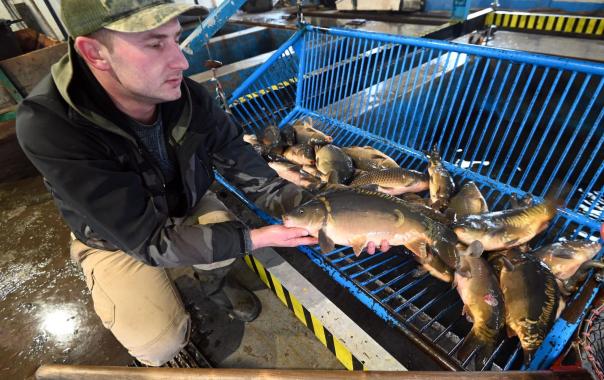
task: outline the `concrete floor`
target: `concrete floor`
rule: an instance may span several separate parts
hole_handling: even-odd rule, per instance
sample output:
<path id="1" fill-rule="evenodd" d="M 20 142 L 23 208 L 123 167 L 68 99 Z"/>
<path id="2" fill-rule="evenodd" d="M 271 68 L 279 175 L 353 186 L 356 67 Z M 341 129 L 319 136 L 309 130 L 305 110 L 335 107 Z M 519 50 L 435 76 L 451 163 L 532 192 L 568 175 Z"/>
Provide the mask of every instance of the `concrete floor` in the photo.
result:
<path id="1" fill-rule="evenodd" d="M 79 269 L 68 260 L 69 232 L 58 213 L 50 196 L 42 184 L 41 178 L 37 176 L 0 184 L 0 345 L 0 378 L 13 379 L 31 378 L 38 366 L 45 363 L 61 363 L 107 365 L 126 365 L 132 362 L 131 357 L 102 325 L 92 308 L 92 303 Z M 238 263 L 236 270 L 241 281 L 256 292 L 263 305 L 262 313 L 256 321 L 246 324 L 231 320 L 224 314 L 195 297 L 197 293 L 191 278 L 183 275 L 177 282 L 186 303 L 201 327 L 193 332 L 193 337 L 214 366 L 226 368 L 299 368 L 344 369 L 331 353 L 326 349 L 260 281 L 243 263 Z"/>

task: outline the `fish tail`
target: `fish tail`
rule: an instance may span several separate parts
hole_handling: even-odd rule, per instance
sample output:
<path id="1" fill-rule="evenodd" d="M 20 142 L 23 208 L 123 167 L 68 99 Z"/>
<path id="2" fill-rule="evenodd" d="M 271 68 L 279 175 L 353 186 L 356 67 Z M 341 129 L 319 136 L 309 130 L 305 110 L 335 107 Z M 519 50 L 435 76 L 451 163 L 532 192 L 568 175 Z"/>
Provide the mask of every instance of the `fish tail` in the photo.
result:
<path id="1" fill-rule="evenodd" d="M 534 357 L 535 350 L 531 350 L 523 349 L 523 363 L 526 367 L 527 366 L 530 364 Z"/>
<path id="2" fill-rule="evenodd" d="M 473 328 L 465 339 L 462 345 L 459 349 L 456 356 L 463 364 L 471 358 L 475 364 L 475 370 L 481 370 L 487 363 L 495 348 L 494 341 L 486 340 L 477 335 Z"/>

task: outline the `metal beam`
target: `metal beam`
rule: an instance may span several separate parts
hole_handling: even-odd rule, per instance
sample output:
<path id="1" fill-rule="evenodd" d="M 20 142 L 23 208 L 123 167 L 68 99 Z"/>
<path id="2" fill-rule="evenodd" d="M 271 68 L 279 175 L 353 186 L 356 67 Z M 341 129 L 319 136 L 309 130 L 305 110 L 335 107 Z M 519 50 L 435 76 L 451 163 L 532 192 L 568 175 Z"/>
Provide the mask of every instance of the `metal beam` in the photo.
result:
<path id="1" fill-rule="evenodd" d="M 203 47 L 216 32 L 221 29 L 231 16 L 235 14 L 240 7 L 247 1 L 245 0 L 224 0 L 220 5 L 211 11 L 211 12 L 201 23 L 180 45 L 184 52 L 192 55 L 196 51 Z"/>

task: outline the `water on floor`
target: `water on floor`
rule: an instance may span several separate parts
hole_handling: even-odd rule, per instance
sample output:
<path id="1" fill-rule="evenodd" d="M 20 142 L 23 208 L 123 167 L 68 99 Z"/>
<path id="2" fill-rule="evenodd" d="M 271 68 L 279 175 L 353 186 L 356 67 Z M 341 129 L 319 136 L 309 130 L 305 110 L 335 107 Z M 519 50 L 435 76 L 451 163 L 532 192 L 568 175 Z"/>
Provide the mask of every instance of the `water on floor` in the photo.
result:
<path id="1" fill-rule="evenodd" d="M 69 232 L 57 211 L 50 196 L 42 184 L 41 178 L 37 176 L 0 185 L 0 378 L 13 379 L 31 378 L 36 369 L 43 363 L 57 363 L 101 365 L 127 365 L 133 361 L 126 351 L 102 325 L 92 308 L 92 303 L 79 269 L 68 258 Z M 198 299 L 195 287 L 189 276 L 178 278 L 177 283 L 192 314 L 198 321 L 199 328 L 193 332 L 193 337 L 212 364 L 218 367 L 241 368 L 302 368 L 343 369 L 342 365 L 334 357 L 280 302 L 241 261 L 235 269 L 241 282 L 256 292 L 263 305 L 263 311 L 257 320 L 248 324 L 230 320 L 227 315 L 218 312 L 205 301 Z"/>

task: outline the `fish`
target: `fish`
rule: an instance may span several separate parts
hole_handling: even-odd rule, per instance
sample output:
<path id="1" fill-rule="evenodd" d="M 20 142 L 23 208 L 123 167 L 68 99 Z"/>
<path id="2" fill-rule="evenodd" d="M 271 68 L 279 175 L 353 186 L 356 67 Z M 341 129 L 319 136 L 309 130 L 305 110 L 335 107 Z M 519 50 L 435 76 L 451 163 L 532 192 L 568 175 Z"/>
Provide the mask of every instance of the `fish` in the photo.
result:
<path id="1" fill-rule="evenodd" d="M 315 157 L 317 169 L 320 173 L 321 178 L 326 182 L 333 183 L 348 184 L 354 173 L 353 162 L 341 149 L 334 145 L 329 144 L 321 147 L 316 147 Z"/>
<path id="2" fill-rule="evenodd" d="M 486 213 L 478 215 L 469 215 L 458 219 L 452 226 L 460 241 L 468 245 L 475 240 L 479 240 L 483 244 L 485 251 L 494 251 L 507 249 L 524 244 L 548 227 L 550 222 L 556 214 L 557 209 L 554 202 L 547 200 L 542 203 L 529 207 L 524 207 L 508 210 Z"/>
<path id="3" fill-rule="evenodd" d="M 295 132 L 292 126 L 291 125 L 287 125 L 280 129 L 280 131 L 282 144 L 286 146 L 292 146 L 296 144 L 296 141 Z"/>
<path id="4" fill-rule="evenodd" d="M 434 254 L 428 250 L 426 253 L 425 257 L 413 256 L 416 261 L 421 265 L 423 271 L 428 273 L 434 277 L 444 282 L 449 283 L 453 281 L 454 277 L 454 271 L 446 265 L 438 255 Z M 416 271 L 415 278 L 422 274 L 422 271 Z"/>
<path id="5" fill-rule="evenodd" d="M 282 216 L 284 226 L 305 228 L 313 236 L 317 236 L 323 253 L 334 249 L 335 244 L 351 246 L 357 257 L 370 241 L 378 243 L 386 239 L 391 246 L 403 245 L 420 258 L 425 258 L 428 245 L 431 252 L 437 255 L 450 268 L 455 268 L 458 263 L 457 252 L 455 248 L 457 241 L 455 234 L 444 225 L 410 209 L 406 203 L 395 197 L 378 192 L 357 188 L 344 189 L 324 193 Z"/>
<path id="6" fill-rule="evenodd" d="M 482 194 L 474 182 L 470 180 L 470 182 L 465 183 L 456 195 L 452 197 L 447 208 L 457 217 L 461 217 L 469 215 L 480 214 L 485 213 L 489 211 L 488 206 Z"/>
<path id="7" fill-rule="evenodd" d="M 320 179 L 307 173 L 303 171 L 301 166 L 287 162 L 274 161 L 267 164 L 274 170 L 275 170 L 280 177 L 301 187 L 308 189 L 313 189 L 318 187 L 321 183 Z"/>
<path id="8" fill-rule="evenodd" d="M 319 145 L 331 144 L 334 138 L 312 127 L 312 120 L 305 119 L 307 120 L 299 120 L 294 123 L 292 127 L 294 131 L 296 143 L 300 144 Z"/>
<path id="9" fill-rule="evenodd" d="M 392 158 L 380 151 L 370 146 L 353 146 L 351 147 L 343 147 L 342 149 L 353 161 L 356 168 L 362 170 L 369 171 L 392 168 L 399 168 L 399 165 Z"/>
<path id="10" fill-rule="evenodd" d="M 526 366 L 532 361 L 535 352 L 542 343 L 555 321 L 560 304 L 560 294 L 555 277 L 548 268 L 535 257 L 526 253 L 522 253 L 517 247 L 508 250 L 495 253 L 489 256 L 489 260 L 503 260 L 504 264 L 499 266 L 499 282 L 503 295 L 505 307 L 505 318 L 509 336 L 517 335 L 522 347 L 524 356 L 523 361 Z"/>
<path id="11" fill-rule="evenodd" d="M 533 255 L 546 265 L 559 280 L 566 280 L 573 276 L 582 264 L 594 258 L 597 253 L 602 249 L 601 243 L 590 241 L 585 239 L 577 240 L 554 243 L 543 247 L 532 252 Z"/>
<path id="12" fill-rule="evenodd" d="M 245 142 L 251 145 L 259 145 L 260 143 L 258 140 L 257 136 L 254 134 L 244 134 L 243 137 L 244 142 Z"/>
<path id="13" fill-rule="evenodd" d="M 260 143 L 271 148 L 281 145 L 281 133 L 279 127 L 275 124 L 270 124 L 265 127 L 263 131 L 260 139 Z"/>
<path id="14" fill-rule="evenodd" d="M 300 165 L 315 165 L 315 152 L 313 147 L 309 145 L 305 144 L 299 144 L 287 148 L 284 150 L 283 155 L 286 159 L 293 163 Z"/>
<path id="15" fill-rule="evenodd" d="M 426 153 L 429 159 L 428 166 L 428 171 L 430 180 L 429 184 L 430 196 L 433 207 L 439 210 L 447 208 L 451 196 L 455 190 L 455 184 L 453 178 L 443 165 L 441 158 L 436 146 L 435 145 L 431 153 Z"/>
<path id="16" fill-rule="evenodd" d="M 498 339 L 502 337 L 505 324 L 505 315 L 504 296 L 500 289 L 498 280 L 495 273 L 487 261 L 481 255 L 483 250 L 481 243 L 476 241 L 469 246 L 465 253 L 460 255 L 460 267 L 470 275 L 463 276 L 456 272 L 454 279 L 454 284 L 464 304 L 463 313 L 473 322 L 473 327 L 456 354 L 457 358 L 463 363 L 476 351 L 474 362 L 479 370 L 484 367 L 494 350 Z"/>
<path id="17" fill-rule="evenodd" d="M 320 172 L 317 170 L 316 166 L 312 165 L 303 165 L 301 169 L 310 174 L 318 177 L 320 176 Z"/>
<path id="18" fill-rule="evenodd" d="M 360 186 L 373 184 L 378 185 L 378 190 L 387 194 L 394 195 L 398 195 L 410 192 L 414 193 L 424 191 L 428 189 L 428 176 L 418 171 L 399 168 L 394 168 L 382 169 L 366 172 L 354 178 L 349 186 Z"/>

